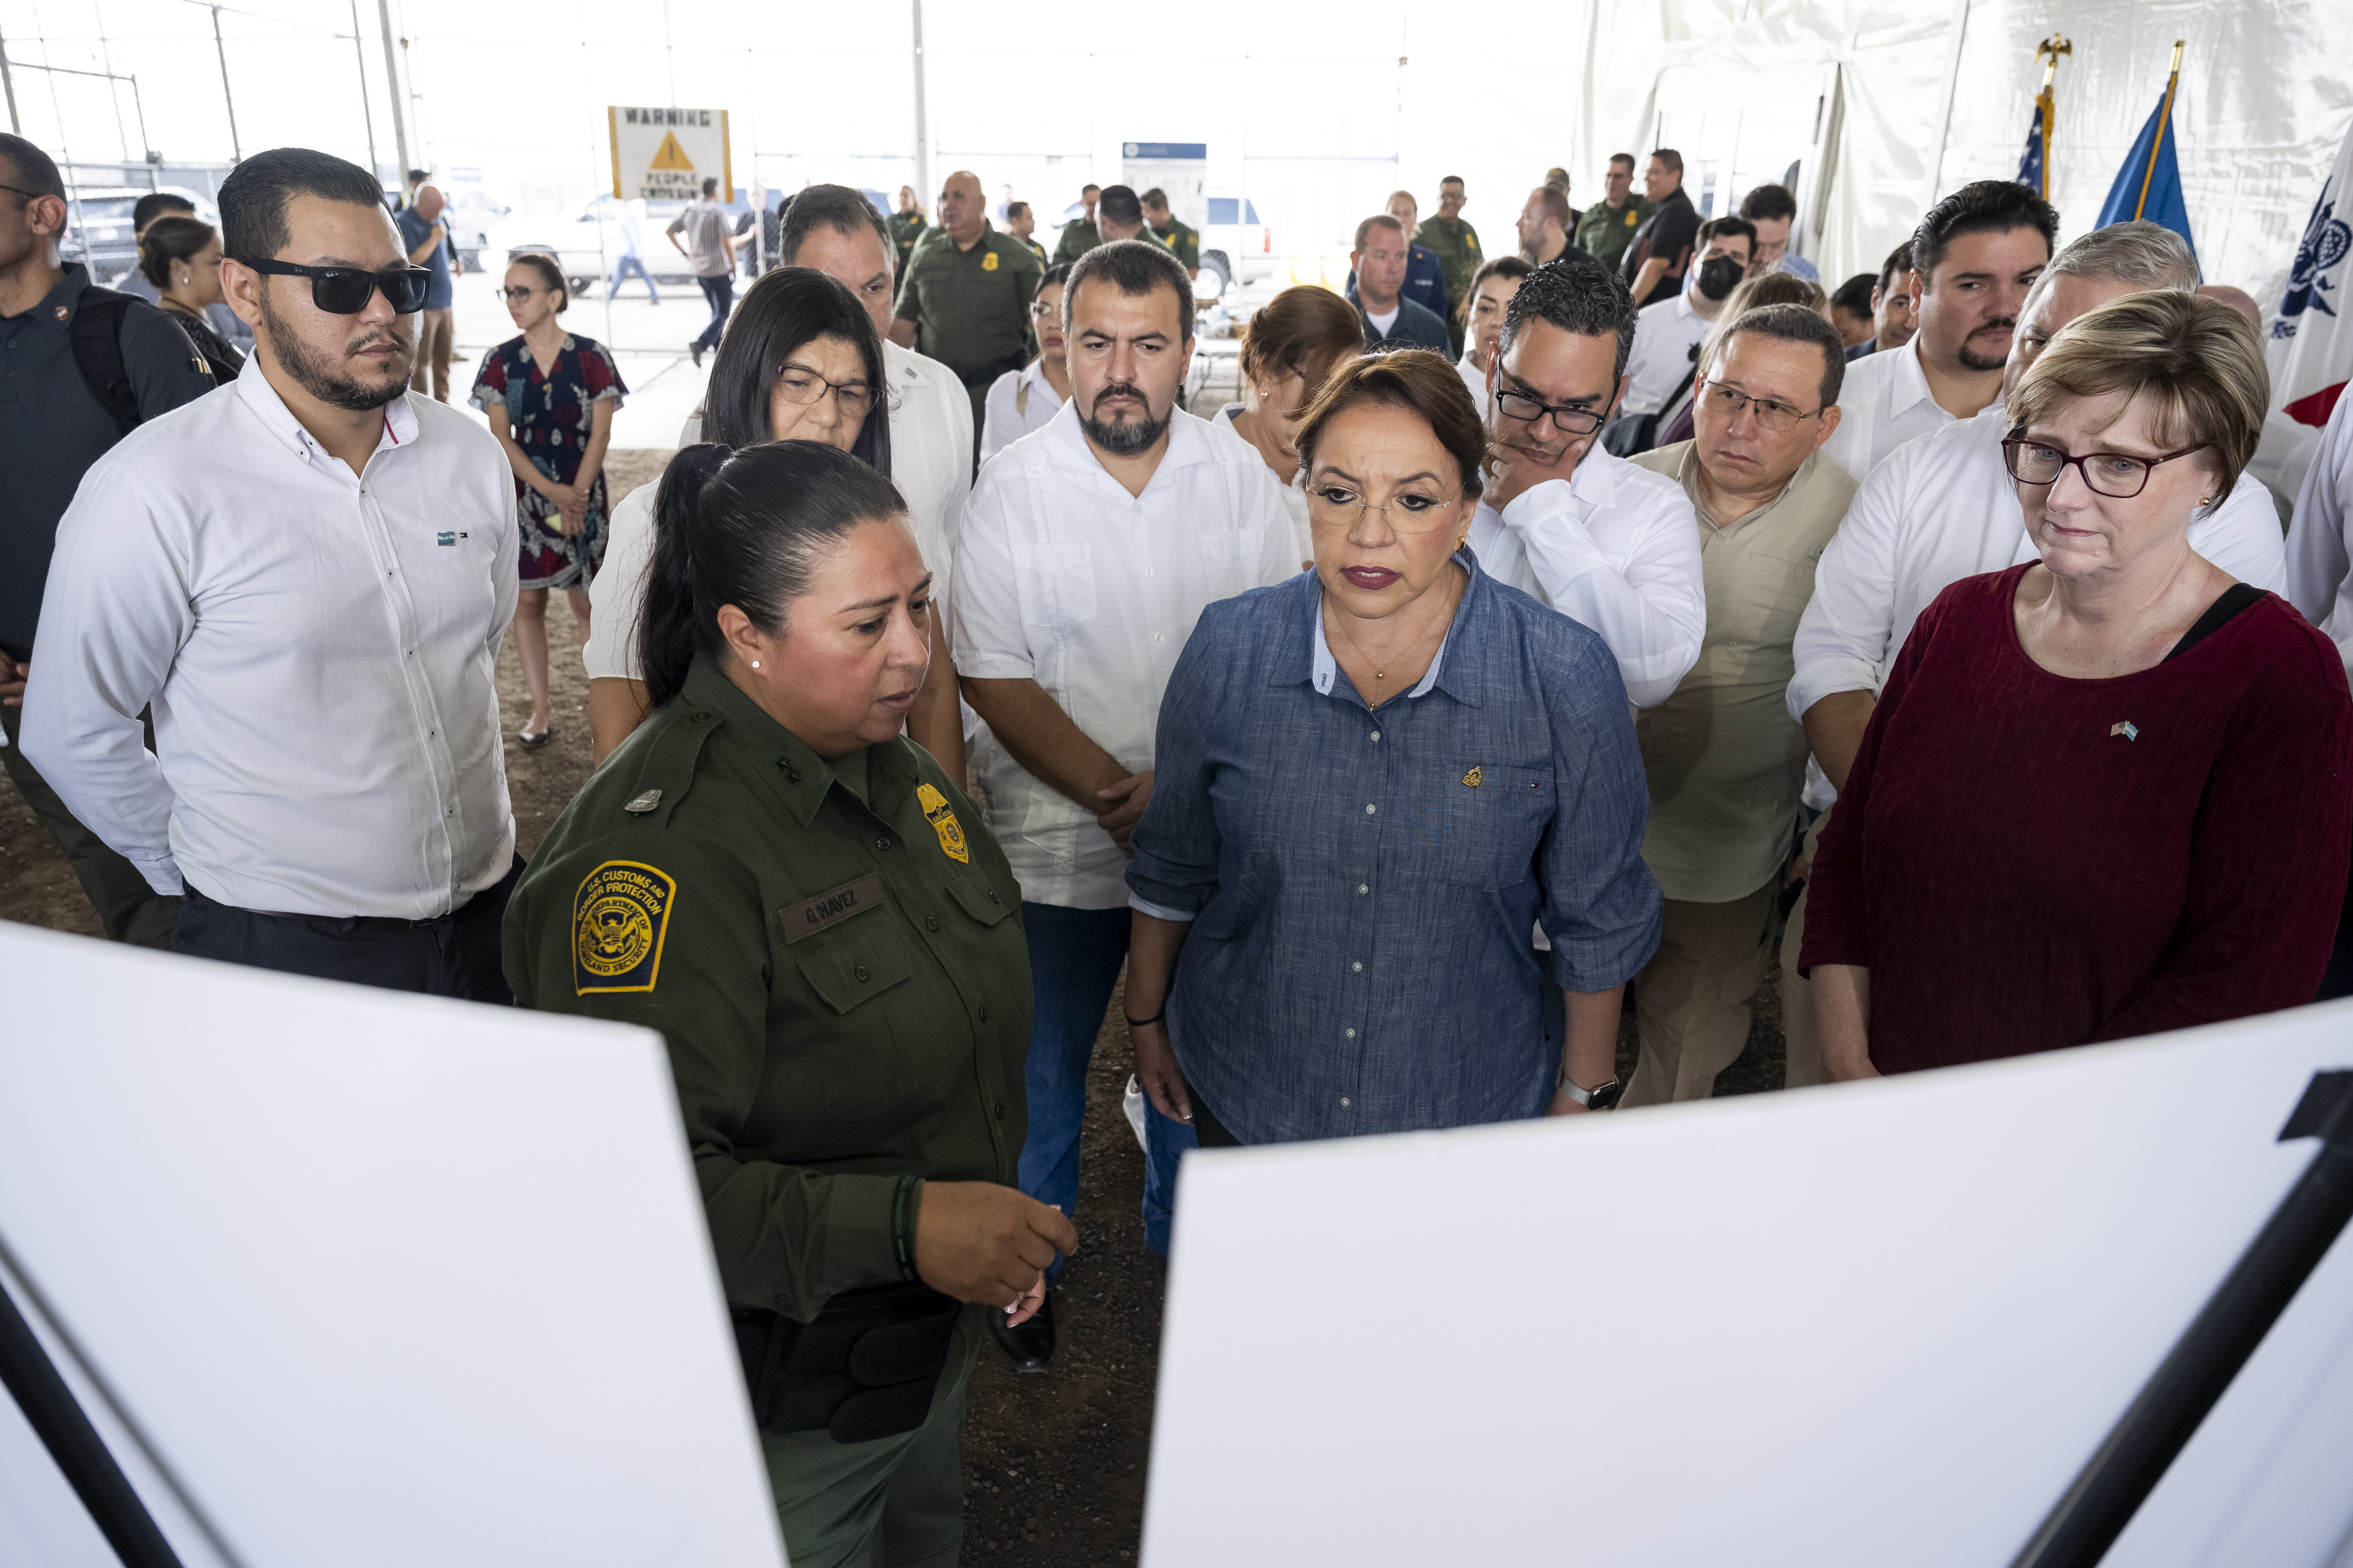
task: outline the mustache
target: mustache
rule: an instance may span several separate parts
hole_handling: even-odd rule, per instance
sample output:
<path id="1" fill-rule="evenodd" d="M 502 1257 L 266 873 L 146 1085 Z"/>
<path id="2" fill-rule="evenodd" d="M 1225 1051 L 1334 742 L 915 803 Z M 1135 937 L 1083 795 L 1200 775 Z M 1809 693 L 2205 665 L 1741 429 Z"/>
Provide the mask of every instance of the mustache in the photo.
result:
<path id="1" fill-rule="evenodd" d="M 2017 320 L 2013 317 L 2001 317 L 1988 321 L 1971 333 L 1971 336 L 2004 331 L 2014 331 Z"/>
<path id="2" fill-rule="evenodd" d="M 1098 409 L 1107 400 L 1115 396 L 1126 396 L 1134 398 L 1144 404 L 1148 410 L 1150 406 L 1150 401 L 1142 389 L 1134 384 L 1122 382 L 1108 384 L 1099 391 L 1092 406 Z"/>

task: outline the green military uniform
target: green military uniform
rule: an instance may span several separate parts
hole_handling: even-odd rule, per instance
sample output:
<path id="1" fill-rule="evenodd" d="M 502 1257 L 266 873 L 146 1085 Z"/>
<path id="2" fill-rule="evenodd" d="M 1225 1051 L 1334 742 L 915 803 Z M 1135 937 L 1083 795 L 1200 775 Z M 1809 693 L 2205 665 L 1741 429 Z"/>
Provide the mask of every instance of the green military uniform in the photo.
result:
<path id="1" fill-rule="evenodd" d="M 1630 194 L 1626 205 L 1612 209 L 1604 201 L 1587 208 L 1573 232 L 1573 241 L 1615 272 L 1639 227 L 1654 210 L 1653 205 L 1641 195 Z"/>
<path id="2" fill-rule="evenodd" d="M 1200 264 L 1199 233 L 1172 216 L 1168 226 L 1164 229 L 1146 228 L 1146 233 L 1167 247 L 1189 271 L 1198 270 Z"/>
<path id="3" fill-rule="evenodd" d="M 648 1026 L 663 1032 L 726 1300 L 807 1323 L 839 1292 L 908 1279 L 924 1178 L 1015 1184 L 1026 1128 L 1023 1068 L 1031 1022 L 1031 984 L 1016 879 L 971 802 L 922 749 L 902 737 L 828 763 L 768 715 L 716 668 L 697 660 L 678 697 L 659 710 L 594 774 L 553 829 L 512 895 L 504 922 L 504 970 L 521 1005 Z M 922 1426 L 901 1435 L 844 1444 L 824 1430 L 760 1435 L 794 1563 L 864 1563 L 879 1530 L 894 1562 L 954 1563 L 961 1532 L 960 1436 L 964 1393 L 987 1308 L 965 1306 Z"/>
<path id="4" fill-rule="evenodd" d="M 1459 306 L 1468 298 L 1472 279 L 1484 258 L 1475 229 L 1464 220 L 1434 216 L 1420 223 L 1413 242 L 1436 253 L 1443 268 L 1448 296 Z M 1448 312 L 1449 337 L 1457 356 L 1462 352 L 1465 329 L 1459 311 Z"/>
<path id="5" fill-rule="evenodd" d="M 921 212 L 892 214 L 886 221 L 886 226 L 897 251 L 897 265 L 902 273 L 911 258 L 914 247 L 930 229 L 926 219 Z"/>
<path id="6" fill-rule="evenodd" d="M 1042 269 L 1050 265 L 1049 254 L 1043 247 L 1036 242 L 1034 237 L 1026 236 L 1014 237 L 1037 258 Z"/>
<path id="7" fill-rule="evenodd" d="M 967 250 L 959 247 L 945 230 L 936 230 L 918 247 L 898 286 L 895 308 L 896 318 L 918 323 L 920 352 L 946 364 L 966 384 L 978 429 L 988 386 L 1006 370 L 1021 368 L 1030 355 L 1029 307 L 1043 268 L 1035 255 L 1018 240 L 985 224 L 981 237 Z"/>
<path id="8" fill-rule="evenodd" d="M 1053 264 L 1058 265 L 1072 262 L 1103 242 L 1095 220 L 1082 216 L 1072 220 L 1064 226 L 1052 258 Z"/>

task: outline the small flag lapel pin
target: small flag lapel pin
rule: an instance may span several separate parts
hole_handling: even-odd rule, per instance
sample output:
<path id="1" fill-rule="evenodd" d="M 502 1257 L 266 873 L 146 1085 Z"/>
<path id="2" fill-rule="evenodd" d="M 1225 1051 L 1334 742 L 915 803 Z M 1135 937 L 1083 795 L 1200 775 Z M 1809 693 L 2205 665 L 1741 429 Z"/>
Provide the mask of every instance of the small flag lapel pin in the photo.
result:
<path id="1" fill-rule="evenodd" d="M 2129 740 L 2137 740 L 2138 731 L 2136 725 L 2127 720 L 2112 724 L 2109 733 L 2111 737 L 2121 735 Z"/>

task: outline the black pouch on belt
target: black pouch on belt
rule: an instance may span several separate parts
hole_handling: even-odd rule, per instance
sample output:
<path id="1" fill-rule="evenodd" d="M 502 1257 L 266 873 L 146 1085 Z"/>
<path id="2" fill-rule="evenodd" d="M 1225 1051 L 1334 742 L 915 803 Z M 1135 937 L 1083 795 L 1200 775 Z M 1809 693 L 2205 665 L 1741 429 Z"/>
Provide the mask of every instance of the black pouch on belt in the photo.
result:
<path id="1" fill-rule="evenodd" d="M 757 1425 L 777 1435 L 825 1429 L 839 1443 L 863 1442 L 912 1431 L 923 1424 L 947 1359 L 960 1307 L 955 1300 L 917 1281 L 860 1289 L 833 1296 L 815 1321 L 805 1325 L 771 1311 L 736 1308 L 731 1315 Z"/>

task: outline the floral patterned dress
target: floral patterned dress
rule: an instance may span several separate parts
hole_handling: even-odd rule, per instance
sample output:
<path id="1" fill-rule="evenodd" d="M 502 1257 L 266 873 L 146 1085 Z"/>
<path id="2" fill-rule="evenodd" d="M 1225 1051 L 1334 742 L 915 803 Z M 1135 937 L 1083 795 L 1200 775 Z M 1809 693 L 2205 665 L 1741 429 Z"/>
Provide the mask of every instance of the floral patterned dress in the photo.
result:
<path id="1" fill-rule="evenodd" d="M 610 398 L 617 407 L 626 389 L 611 353 L 592 339 L 567 334 L 549 372 L 543 374 L 520 335 L 485 354 L 469 400 L 478 409 L 504 405 L 513 438 L 542 475 L 559 484 L 573 483 L 592 435 L 594 405 Z M 591 490 L 581 531 L 567 538 L 561 531 L 560 508 L 520 479 L 515 480 L 520 537 L 520 579 L 522 588 L 586 588 L 602 562 L 608 530 L 606 479 L 601 470 Z"/>

